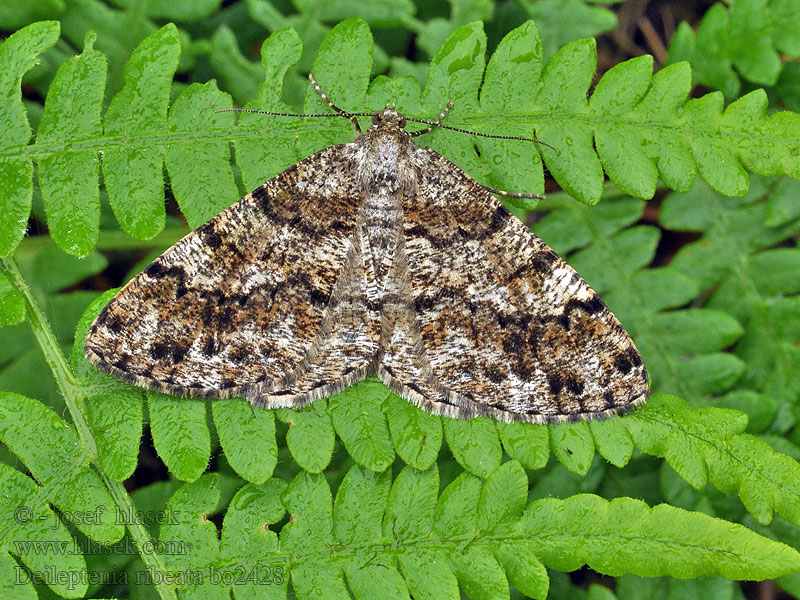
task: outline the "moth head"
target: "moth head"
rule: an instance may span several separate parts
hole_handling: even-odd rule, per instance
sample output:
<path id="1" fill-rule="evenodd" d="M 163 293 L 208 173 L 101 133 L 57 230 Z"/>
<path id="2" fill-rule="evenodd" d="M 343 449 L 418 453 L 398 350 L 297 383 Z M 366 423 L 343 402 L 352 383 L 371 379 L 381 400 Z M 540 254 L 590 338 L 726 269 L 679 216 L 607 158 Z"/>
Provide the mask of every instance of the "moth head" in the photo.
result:
<path id="1" fill-rule="evenodd" d="M 377 112 L 372 115 L 372 125 L 394 125 L 402 129 L 406 124 L 406 118 L 400 113 L 396 111 L 394 105 L 387 105 L 384 110 Z"/>

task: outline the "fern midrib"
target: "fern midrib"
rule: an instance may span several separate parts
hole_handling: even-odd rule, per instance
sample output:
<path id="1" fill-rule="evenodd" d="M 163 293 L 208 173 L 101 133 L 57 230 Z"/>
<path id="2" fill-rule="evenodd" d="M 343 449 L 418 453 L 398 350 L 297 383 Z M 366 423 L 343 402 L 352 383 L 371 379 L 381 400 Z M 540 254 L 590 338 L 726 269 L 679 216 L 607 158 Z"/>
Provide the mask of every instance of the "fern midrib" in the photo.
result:
<path id="1" fill-rule="evenodd" d="M 95 151 L 99 153 L 118 146 L 140 148 L 152 146 L 164 147 L 202 140 L 233 141 L 239 139 L 263 140 L 265 130 L 232 126 L 228 128 L 199 131 L 166 131 L 135 133 L 128 135 L 104 135 L 99 138 L 81 138 L 64 142 L 40 143 L 10 146 L 0 149 L 0 158 L 23 158 L 37 159 L 61 152 Z M 477 123 L 488 123 L 494 131 L 503 129 L 496 124 L 519 120 L 532 127 L 546 122 L 567 123 L 562 129 L 569 129 L 569 123 L 578 122 L 592 126 L 594 132 L 598 126 L 617 128 L 632 127 L 666 132 L 661 137 L 682 134 L 690 140 L 700 137 L 728 140 L 761 140 L 784 144 L 795 142 L 794 138 L 762 135 L 751 132 L 738 132 L 729 130 L 712 132 L 689 127 L 682 127 L 675 123 L 660 123 L 619 118 L 615 119 L 594 117 L 585 113 L 548 113 L 541 115 L 508 116 L 480 115 L 473 118 L 452 121 L 453 126 L 467 127 Z M 270 136 L 296 140 L 304 132 L 319 134 L 319 128 L 301 122 L 290 129 L 276 128 L 268 130 Z"/>
<path id="2" fill-rule="evenodd" d="M 85 400 L 80 382 L 73 374 L 49 325 L 30 289 L 25 282 L 15 263 L 12 259 L 1 259 L 0 264 L 0 269 L 6 276 L 11 283 L 23 297 L 26 308 L 26 313 L 30 322 L 31 328 L 40 346 L 45 360 L 49 366 L 60 392 L 72 415 L 82 448 L 88 449 L 92 458 L 96 457 L 96 449 L 91 431 L 84 417 L 85 413 Z"/>
<path id="3" fill-rule="evenodd" d="M 430 550 L 441 551 L 449 555 L 463 554 L 468 547 L 482 547 L 490 552 L 505 543 L 532 542 L 533 538 L 527 534 L 484 537 L 478 540 L 475 534 L 455 538 L 443 539 L 429 536 L 390 541 L 386 540 L 376 543 L 366 543 L 359 545 L 349 545 L 345 542 L 325 544 L 325 550 L 304 553 L 278 552 L 259 557 L 259 565 L 268 566 L 282 566 L 290 570 L 304 564 L 319 562 L 346 562 L 359 558 L 367 560 L 381 553 L 397 557 L 408 551 Z M 715 556 L 722 554 L 741 560 L 752 562 L 763 561 L 763 556 L 751 556 L 728 549 L 695 543 L 689 543 L 670 540 L 655 540 L 651 537 L 636 535 L 624 535 L 608 533 L 557 534 L 543 535 L 536 534 L 535 541 L 543 540 L 555 545 L 565 542 L 601 540 L 601 543 L 632 544 L 647 544 L 661 548 L 682 550 L 688 552 L 700 550 Z M 214 566 L 225 568 L 235 568 L 241 565 L 234 560 L 223 559 L 219 561 L 201 566 L 199 568 Z"/>
<path id="4" fill-rule="evenodd" d="M 38 143 L 0 148 L 0 158 L 16 158 L 41 159 L 57 153 L 80 152 L 92 151 L 99 153 L 120 147 L 138 149 L 149 147 L 164 148 L 174 145 L 184 146 L 191 142 L 206 140 L 230 142 L 239 139 L 263 139 L 265 130 L 241 130 L 235 127 L 226 129 L 198 131 L 163 132 L 142 134 L 122 135 L 105 135 L 99 138 L 82 138 L 66 142 Z M 270 134 L 294 141 L 302 131 L 319 132 L 310 127 L 298 127 L 297 130 L 271 130 Z"/>
<path id="5" fill-rule="evenodd" d="M 723 131 L 709 131 L 681 125 L 680 121 L 681 117 L 675 116 L 673 121 L 661 123 L 647 120 L 638 120 L 639 114 L 634 115 L 636 119 L 625 118 L 615 115 L 613 119 L 608 115 L 595 115 L 584 113 L 547 113 L 546 116 L 536 116 L 526 115 L 522 117 L 487 115 L 468 120 L 467 124 L 475 122 L 503 123 L 517 118 L 529 121 L 531 125 L 548 121 L 569 123 L 576 121 L 593 126 L 593 133 L 600 126 L 619 128 L 631 127 L 643 129 L 648 129 L 667 132 L 660 137 L 674 136 L 674 132 L 685 133 L 689 142 L 700 136 L 722 139 L 745 140 L 749 141 L 756 140 L 769 141 L 781 143 L 796 143 L 797 139 L 789 137 L 782 138 L 774 136 L 761 135 L 750 132 L 740 132 L 727 129 Z M 646 119 L 649 115 L 641 115 Z M 454 119 L 453 123 L 461 123 Z"/>

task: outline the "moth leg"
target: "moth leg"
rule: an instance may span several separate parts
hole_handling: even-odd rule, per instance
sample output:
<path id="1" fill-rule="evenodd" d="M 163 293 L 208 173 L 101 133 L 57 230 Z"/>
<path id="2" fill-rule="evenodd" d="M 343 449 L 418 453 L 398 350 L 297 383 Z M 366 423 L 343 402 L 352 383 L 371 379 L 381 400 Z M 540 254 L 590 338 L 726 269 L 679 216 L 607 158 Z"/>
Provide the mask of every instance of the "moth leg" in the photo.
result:
<path id="1" fill-rule="evenodd" d="M 441 124 L 441 123 L 446 116 L 450 109 L 454 106 L 453 102 L 448 102 L 447 106 L 443 110 L 434 122 L 430 122 L 428 127 L 422 130 L 411 132 L 408 134 L 412 137 L 416 137 L 428 133 L 433 129 Z"/>
<path id="2" fill-rule="evenodd" d="M 486 185 L 480 184 L 484 189 L 494 194 L 502 196 L 520 198 L 526 198 L 539 199 L 543 200 L 547 197 L 541 194 L 509 192 L 501 190 L 496 189 Z"/>
<path id="3" fill-rule="evenodd" d="M 361 129 L 356 116 L 341 109 L 334 104 L 332 102 L 322 90 L 311 73 L 309 73 L 309 79 L 316 92 L 317 92 L 325 103 L 332 109 L 343 116 L 349 119 L 353 123 L 358 134 L 362 133 Z"/>

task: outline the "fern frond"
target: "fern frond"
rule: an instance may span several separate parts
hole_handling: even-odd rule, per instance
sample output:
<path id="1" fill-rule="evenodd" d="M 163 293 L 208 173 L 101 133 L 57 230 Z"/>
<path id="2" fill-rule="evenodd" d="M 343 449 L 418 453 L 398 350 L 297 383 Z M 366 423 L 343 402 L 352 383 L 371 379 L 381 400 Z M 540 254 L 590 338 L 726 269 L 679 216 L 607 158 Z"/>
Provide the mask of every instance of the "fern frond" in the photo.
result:
<path id="1" fill-rule="evenodd" d="M 800 525 L 800 463 L 790 457 L 775 451 L 766 443 L 751 435 L 744 433 L 748 418 L 742 412 L 710 407 L 691 410 L 684 401 L 669 395 L 658 395 L 642 410 L 624 421 L 625 429 L 639 449 L 648 454 L 664 457 L 673 469 L 696 489 L 701 488 L 708 482 L 724 493 L 738 492 L 740 499 L 750 514 L 761 523 L 769 523 L 774 512 L 789 521 Z"/>
<path id="2" fill-rule="evenodd" d="M 58 22 L 44 21 L 20 30 L 5 40 L 0 49 L 0 96 L 6 100 L 0 105 L 0 121 L 4 123 L 0 136 L 0 211 L 3 217 L 0 221 L 0 257 L 9 256 L 23 237 L 31 209 L 33 176 L 33 163 L 21 151 L 30 141 L 31 133 L 21 96 L 21 82 L 23 74 L 33 67 L 39 55 L 56 43 L 59 35 Z"/>
<path id="3" fill-rule="evenodd" d="M 787 573 L 800 567 L 800 555 L 795 550 L 762 537 L 739 525 L 664 505 L 651 508 L 641 501 L 625 498 L 609 501 L 587 493 L 566 500 L 544 499 L 527 504 L 527 480 L 522 466 L 511 460 L 492 472 L 485 482 L 463 473 L 440 492 L 437 469 L 420 472 L 406 466 L 393 481 L 388 471 L 379 475 L 355 466 L 346 475 L 334 500 L 325 477 L 301 472 L 289 485 L 273 479 L 260 486 L 249 484 L 239 491 L 228 506 L 222 530 L 222 543 L 218 546 L 213 525 L 200 516 L 218 510 L 220 483 L 217 475 L 208 475 L 179 489 L 169 503 L 168 513 L 176 515 L 180 523 L 161 527 L 161 540 L 186 540 L 192 543 L 188 554 L 172 559 L 170 570 L 217 574 L 218 582 L 248 573 L 259 574 L 273 597 L 283 598 L 290 577 L 298 598 L 311 598 L 324 589 L 326 598 L 356 598 L 459 598 L 459 588 L 473 598 L 507 597 L 509 583 L 532 598 L 545 598 L 549 586 L 545 566 L 571 571 L 586 563 L 601 573 L 685 577 L 715 574 L 760 578 Z M 200 584 L 181 586 L 184 592 L 212 592 L 213 581 L 206 576 Z M 271 529 L 284 518 L 285 510 L 291 517 L 278 534 Z M 258 582 L 242 580 L 242 595 Z"/>
<path id="4" fill-rule="evenodd" d="M 85 314 L 96 314 L 118 290 L 110 289 L 92 302 L 79 322 L 75 333 L 70 362 L 73 372 L 85 387 L 88 400 L 86 407 L 88 421 L 93 431 L 97 455 L 96 459 L 104 474 L 115 481 L 123 481 L 132 475 L 137 464 L 140 440 L 142 435 L 143 403 L 143 392 L 96 369 L 84 358 L 82 344 L 91 323 Z"/>
<path id="5" fill-rule="evenodd" d="M 576 41 L 562 48 L 542 67 L 542 40 L 531 22 L 508 34 L 484 70 L 485 36 L 479 23 L 466 24 L 450 35 L 432 62 L 423 92 L 412 79 L 400 84 L 373 83 L 373 90 L 403 90 L 403 97 L 391 98 L 368 89 L 373 53 L 372 36 L 365 22 L 353 18 L 336 26 L 321 44 L 312 68 L 332 98 L 349 109 L 364 110 L 366 103 L 397 101 L 400 110 L 435 115 L 451 100 L 456 104 L 448 119 L 452 124 L 474 130 L 534 135 L 556 148 L 541 147 L 544 163 L 564 189 L 583 202 L 596 203 L 601 195 L 603 171 L 625 192 L 644 199 L 652 196 L 659 178 L 675 190 L 688 190 L 697 170 L 716 190 L 729 195 L 743 195 L 749 186 L 746 169 L 763 174 L 787 173 L 800 177 L 800 160 L 792 154 L 800 127 L 800 116 L 787 112 L 765 117 L 766 95 L 754 91 L 722 111 L 722 97 L 714 94 L 686 101 L 691 82 L 687 64 L 675 64 L 652 76 L 652 60 L 645 56 L 617 65 L 603 76 L 589 101 L 585 96 L 595 71 L 594 41 Z M 77 94 L 75 87 L 85 86 L 91 99 L 102 89 L 102 62 L 89 37 L 84 55 L 62 65 L 44 123 L 45 142 L 26 147 L 28 124 L 19 104 L 11 121 L 18 124 L 24 138 L 6 141 L 0 157 L 28 170 L 33 157 L 44 167 L 43 193 L 59 246 L 80 256 L 92 247 L 97 228 L 96 202 L 77 209 L 58 192 L 57 184 L 95 198 L 91 172 L 98 152 L 103 153 L 103 174 L 112 207 L 123 229 L 138 238 L 149 239 L 164 227 L 162 168 L 165 162 L 176 198 L 190 223 L 197 224 L 236 198 L 225 142 L 233 139 L 247 184 L 262 179 L 321 147 L 353 138 L 348 123 L 316 125 L 288 120 L 263 119 L 258 130 L 246 118 L 234 129 L 229 113 L 212 114 L 215 108 L 230 106 L 230 97 L 211 85 L 188 87 L 168 113 L 172 77 L 178 67 L 180 40 L 176 27 L 166 26 L 147 37 L 132 54 L 124 73 L 125 86 L 112 100 L 103 119 L 103 136 L 98 135 L 98 102 L 90 102 L 72 128 L 50 134 L 50 123 L 71 121 L 73 106 L 61 96 Z M 486 183 L 522 191 L 542 192 L 542 166 L 534 145 L 520 149 L 500 140 L 479 140 L 480 158 L 469 136 L 436 129 L 429 136 L 431 145 Z M 29 176 L 10 170 L 0 180 L 0 184 L 14 187 L 18 217 L 0 237 L 6 255 L 18 242 L 32 182 Z M 283 72 L 301 54 L 297 39 L 282 29 L 267 41 L 262 63 L 265 73 Z M 66 180 L 51 155 L 80 156 L 86 177 Z M 8 44 L 7 72 L 24 74 L 31 62 L 11 52 L 15 44 Z M 248 158 L 256 141 L 264 147 L 264 129 L 268 128 L 272 162 L 263 167 L 263 150 Z M 276 96 L 272 81 L 267 81 L 256 105 Z M 92 65 L 86 78 L 69 86 L 79 65 Z M 305 110 L 323 109 L 320 99 L 309 90 Z M 49 41 L 47 32 L 25 29 L 16 34 Z M 203 152 L 207 169 L 198 173 L 196 153 Z M 6 85 L 18 94 L 18 78 Z"/>
<path id="6" fill-rule="evenodd" d="M 542 0 L 534 3 L 526 3 L 522 5 L 530 19 L 536 22 L 541 30 L 547 32 L 544 38 L 544 55 L 548 58 L 554 54 L 559 48 L 577 39 L 596 36 L 614 29 L 617 24 L 617 18 L 615 13 L 607 7 L 594 4 L 591 0 Z"/>
<path id="7" fill-rule="evenodd" d="M 795 238 L 800 228 L 800 216 L 780 209 L 778 213 L 769 209 L 785 195 L 786 182 L 781 181 L 771 191 L 763 184 L 740 200 L 723 198 L 701 185 L 696 186 L 689 195 L 669 195 L 662 208 L 660 219 L 665 228 L 702 233 L 699 240 L 682 248 L 671 263 L 674 268 L 699 281 L 703 289 L 714 289 L 707 306 L 732 314 L 745 326 L 745 334 L 736 348 L 736 353 L 748 366 L 739 387 L 763 393 L 783 403 L 795 406 L 800 393 L 797 383 L 799 354 L 796 344 L 796 333 L 800 328 L 800 295 L 800 253 L 794 244 L 790 247 L 777 247 Z M 706 207 L 701 215 L 697 209 L 698 202 Z"/>
<path id="8" fill-rule="evenodd" d="M 741 87 L 740 77 L 755 84 L 769 86 L 775 85 L 786 63 L 781 60 L 781 53 L 795 58 L 800 56 L 800 47 L 796 33 L 800 25 L 800 5 L 791 0 L 748 0 L 727 6 L 721 2 L 714 4 L 704 15 L 695 32 L 687 23 L 681 23 L 669 44 L 669 62 L 687 61 L 692 65 L 694 82 L 719 90 L 728 98 L 737 97 Z"/>
<path id="9" fill-rule="evenodd" d="M 305 96 L 304 111 L 326 110 L 319 97 L 291 73 L 310 68 L 337 103 L 350 110 L 380 109 L 389 101 L 410 116 L 433 117 L 452 99 L 448 123 L 471 130 L 539 138 L 556 148 L 466 136 L 439 129 L 424 140 L 484 183 L 515 191 L 543 191 L 545 165 L 581 204 L 550 199 L 536 231 L 580 270 L 631 331 L 647 361 L 656 390 L 678 392 L 694 405 L 712 402 L 741 409 L 695 408 L 667 394 L 656 394 L 646 407 L 623 419 L 551 427 L 442 419 L 420 411 L 372 380 L 301 410 L 254 411 L 241 399 L 207 403 L 148 393 L 149 423 L 156 449 L 174 477 L 187 482 L 172 495 L 160 542 L 192 544 L 189 553 L 149 553 L 143 522 L 126 523 L 141 556 L 123 568 L 204 573 L 203 581 L 177 584 L 186 594 L 286 597 L 289 584 L 300 599 L 322 590 L 326 597 L 505 598 L 510 585 L 533 597 L 544 597 L 564 579 L 545 568 L 574 569 L 584 564 L 610 575 L 772 577 L 799 569 L 797 552 L 731 523 L 671 507 L 577 493 L 599 489 L 604 472 L 620 478 L 647 462 L 649 483 L 659 476 L 647 456 L 619 475 L 602 458 L 620 468 L 630 463 L 635 450 L 660 458 L 696 490 L 697 508 L 708 509 L 709 482 L 723 494 L 737 493 L 756 527 L 778 515 L 767 537 L 786 523 L 800 524 L 799 451 L 783 434 L 795 424 L 799 264 L 792 240 L 800 229 L 796 182 L 784 177 L 762 203 L 763 179 L 750 173 L 799 175 L 800 118 L 792 112 L 765 114 L 766 95 L 755 91 L 724 109 L 719 93 L 687 101 L 692 76 L 685 62 L 652 74 L 652 60 L 643 56 L 610 69 L 587 100 L 596 65 L 593 40 L 573 41 L 544 62 L 549 52 L 531 21 L 508 33 L 485 64 L 487 41 L 480 23 L 429 30 L 434 57 L 422 87 L 416 78 L 370 77 L 387 63 L 364 20 L 350 19 L 329 30 L 318 12 L 308 23 L 318 35 L 305 50 L 295 30 L 278 27 L 262 47 L 260 66 L 242 57 L 234 30 L 219 29 L 210 41 L 194 44 L 172 24 L 157 30 L 149 18 L 164 9 L 187 21 L 219 0 L 180 6 L 156 1 L 130 19 L 130 39 L 144 39 L 135 50 L 109 42 L 124 13 L 91 0 L 92 19 L 62 18 L 65 38 L 85 44 L 81 55 L 64 60 L 49 88 L 34 144 L 20 94 L 21 77 L 57 39 L 57 23 L 33 24 L 0 45 L 0 90 L 6 91 L 0 144 L 0 256 L 14 255 L 25 278 L 6 277 L 9 261 L 0 262 L 0 325 L 15 325 L 27 313 L 36 341 L 26 325 L 0 328 L 0 384 L 25 394 L 0 393 L 1 477 L 15 506 L 30 506 L 35 516 L 58 523 L 55 535 L 20 527 L 5 505 L 0 511 L 0 581 L 11 581 L 17 561 L 36 573 L 55 560 L 59 569 L 83 574 L 95 570 L 80 552 L 65 561 L 11 544 L 16 540 L 110 543 L 122 537 L 121 523 L 88 524 L 75 514 L 132 502 L 121 484 L 136 468 L 144 411 L 143 392 L 96 371 L 82 356 L 82 342 L 90 322 L 113 293 L 63 291 L 104 269 L 106 262 L 94 248 L 146 248 L 155 256 L 185 230 L 165 225 L 163 171 L 189 227 L 197 226 L 267 178 L 321 147 L 353 140 L 347 121 L 309 121 L 212 112 L 234 103 L 215 83 L 176 84 L 172 78 L 205 51 L 235 99 L 251 108 L 292 112 L 282 99 Z M 642 224 L 644 203 L 631 197 L 600 200 L 605 174 L 622 192 L 647 199 L 661 182 L 676 190 L 690 189 L 698 171 L 716 191 L 745 198 L 726 199 L 694 187 L 688 197 L 665 200 L 660 224 L 702 234 L 666 267 L 647 269 L 661 240 L 657 228 Z M 35 161 L 43 198 L 32 205 L 37 221 L 47 221 L 53 241 L 22 237 L 31 212 Z M 158 496 L 177 487 L 174 481 L 132 494 L 140 507 L 158 509 Z M 52 363 L 81 315 L 69 368 Z M 669 584 L 676 595 L 729 586 L 715 578 L 712 583 Z M 227 508 L 220 538 L 208 518 L 243 480 Z M 204 475 L 217 435 L 224 457 L 220 475 Z M 32 396 L 57 405 L 68 397 L 74 428 Z M 38 339 L 59 385 L 38 375 L 48 365 L 32 347 Z M 85 36 L 85 23 L 109 17 L 113 27 Z M 242 586 L 229 583 L 254 564 L 263 569 Z M 51 324 L 27 304 L 35 295 L 52 315 Z M 100 162 L 113 216 L 105 208 L 98 183 Z M 530 491 L 524 469 L 544 469 Z M 586 597 L 608 600 L 612 592 L 593 586 Z M 632 578 L 619 585 L 619 598 L 631 598 Z M 412 18 L 397 3 L 397 20 L 407 27 Z M 57 584 L 50 589 L 64 596 L 84 594 Z M 246 8 L 264 15 L 265 2 L 250 0 Z M 665 467 L 661 489 L 678 478 Z M 36 89 L 45 92 L 48 76 L 37 74 Z M 159 595 L 172 598 L 175 590 L 161 582 Z M 102 115 L 104 85 L 113 97 Z M 109 231 L 114 215 L 126 233 Z M 356 3 L 326 5 L 347 12 Z M 377 16 L 384 5 L 367 2 Z"/>
<path id="10" fill-rule="evenodd" d="M 0 545 L 0 567 L 5 587 L 10 587 L 14 581 L 14 593 L 23 598 L 34 599 L 39 597 L 30 579 L 20 575 L 20 566 L 10 554 L 16 555 L 22 563 L 34 572 L 41 574 L 51 569 L 69 573 L 76 577 L 86 577 L 87 569 L 84 557 L 80 552 L 69 552 L 74 546 L 75 540 L 66 527 L 46 502 L 40 500 L 40 489 L 31 478 L 4 463 L 0 463 L 0 481 L 3 487 L 5 500 L 0 515 Z M 52 581 L 49 587 L 62 597 L 71 598 L 83 596 L 87 590 L 87 584 Z M 55 558 L 48 554 L 58 554 Z"/>
<path id="11" fill-rule="evenodd" d="M 123 525 L 110 519 L 95 523 L 80 518 L 82 511 L 92 512 L 111 505 L 111 499 L 97 474 L 85 464 L 90 457 L 81 449 L 75 431 L 52 410 L 36 400 L 8 392 L 0 392 L 0 409 L 2 416 L 0 427 L 0 439 L 27 467 L 40 486 L 47 488 L 47 500 L 37 500 L 38 505 L 50 500 L 68 516 L 75 515 L 74 524 L 83 534 L 102 543 L 118 541 L 124 532 Z M 33 439 L 28 435 L 30 431 L 41 431 L 41 439 Z"/>
<path id="12" fill-rule="evenodd" d="M 684 273 L 672 263 L 666 267 L 645 269 L 653 260 L 661 235 L 656 227 L 639 225 L 628 227 L 643 217 L 644 202 L 610 193 L 605 202 L 591 208 L 571 202 L 562 207 L 557 199 L 545 201 L 541 208 L 554 208 L 534 228 L 537 234 L 570 262 L 603 298 L 633 337 L 646 362 L 654 390 L 675 393 L 697 405 L 709 395 L 728 391 L 746 368 L 740 359 L 722 351 L 742 336 L 743 328 L 729 313 L 704 308 L 680 308 L 697 297 L 701 287 L 690 273 Z M 694 204 L 691 209 L 700 213 L 699 204 Z"/>
<path id="13" fill-rule="evenodd" d="M 6 497 L 0 517 L 0 547 L 16 556 L 35 573 L 46 573 L 55 567 L 56 571 L 85 575 L 81 581 L 45 581 L 51 589 L 67 598 L 82 596 L 86 591 L 86 564 L 81 551 L 73 551 L 76 543 L 72 535 L 48 504 L 56 506 L 63 518 L 92 540 L 104 544 L 118 542 L 124 534 L 124 525 L 114 520 L 112 499 L 97 473 L 88 466 L 89 456 L 80 445 L 75 430 L 52 410 L 35 400 L 7 392 L 0 392 L 0 440 L 28 467 L 33 479 L 0 462 L 0 474 Z M 30 431 L 39 431 L 39 438 L 31 438 Z"/>

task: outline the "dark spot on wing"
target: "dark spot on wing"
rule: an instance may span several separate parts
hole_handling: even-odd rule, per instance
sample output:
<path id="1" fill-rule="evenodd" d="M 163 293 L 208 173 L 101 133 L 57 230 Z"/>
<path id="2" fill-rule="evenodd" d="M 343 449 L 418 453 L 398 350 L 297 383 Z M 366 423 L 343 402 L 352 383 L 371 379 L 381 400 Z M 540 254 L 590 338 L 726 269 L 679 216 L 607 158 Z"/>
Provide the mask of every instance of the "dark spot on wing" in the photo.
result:
<path id="1" fill-rule="evenodd" d="M 330 294 L 323 291 L 315 287 L 311 287 L 310 292 L 309 298 L 311 303 L 316 306 L 324 306 L 327 302 L 330 296 Z"/>
<path id="2" fill-rule="evenodd" d="M 598 313 L 603 311 L 606 307 L 602 300 L 595 294 L 590 300 L 584 302 L 584 310 L 589 314 L 593 314 Z"/>
<path id="3" fill-rule="evenodd" d="M 524 278 L 528 275 L 531 268 L 531 265 L 527 263 L 523 263 L 512 272 L 508 279 L 509 282 L 519 278 Z"/>
<path id="4" fill-rule="evenodd" d="M 569 376 L 564 379 L 564 383 L 568 391 L 576 396 L 582 395 L 585 386 L 584 382 L 574 376 Z"/>
<path id="5" fill-rule="evenodd" d="M 506 379 L 506 375 L 500 369 L 493 365 L 489 365 L 486 369 L 486 374 L 489 380 L 494 383 L 498 384 L 502 382 Z"/>
<path id="6" fill-rule="evenodd" d="M 627 353 L 616 355 L 614 360 L 616 368 L 623 374 L 627 374 L 632 368 L 632 363 Z"/>
<path id="7" fill-rule="evenodd" d="M 638 367 L 642 365 L 642 361 L 641 357 L 638 353 L 632 346 L 627 349 L 627 354 L 633 366 Z"/>
<path id="8" fill-rule="evenodd" d="M 99 316 L 97 322 L 99 326 L 109 329 L 112 333 L 119 334 L 123 328 L 123 322 L 119 315 L 107 310 L 103 310 Z"/>
<path id="9" fill-rule="evenodd" d="M 277 390 L 275 391 L 270 392 L 271 397 L 272 396 L 282 396 L 294 394 L 295 393 L 291 390 Z"/>
<path id="10" fill-rule="evenodd" d="M 167 270 L 161 263 L 159 260 L 156 260 L 147 267 L 144 272 L 150 277 L 156 279 L 161 277 Z"/>
<path id="11" fill-rule="evenodd" d="M 237 309 L 229 306 L 224 306 L 219 309 L 216 322 L 220 329 L 227 331 L 231 331 L 233 328 L 236 321 Z"/>
<path id="12" fill-rule="evenodd" d="M 188 350 L 188 346 L 183 345 L 176 343 L 164 341 L 156 341 L 151 346 L 149 353 L 150 357 L 155 360 L 165 362 L 169 361 L 172 365 L 182 362 Z"/>
<path id="13" fill-rule="evenodd" d="M 214 324 L 216 320 L 216 311 L 215 306 L 210 303 L 205 303 L 200 310 L 200 319 L 205 329 L 211 329 Z"/>
<path id="14" fill-rule="evenodd" d="M 590 300 L 581 300 L 573 298 L 568 301 L 564 309 L 563 313 L 566 317 L 573 311 L 578 310 L 590 315 L 592 315 L 603 311 L 606 307 L 600 298 L 595 294 Z"/>
<path id="15" fill-rule="evenodd" d="M 559 373 L 547 373 L 548 384 L 553 395 L 558 395 L 565 386 L 565 382 Z"/>
<path id="16" fill-rule="evenodd" d="M 369 312 L 380 312 L 383 307 L 383 302 L 380 300 L 376 301 L 368 299 L 366 302 L 366 307 Z"/>
<path id="17" fill-rule="evenodd" d="M 251 192 L 252 197 L 256 200 L 258 207 L 264 212 L 268 212 L 268 206 L 271 200 L 271 198 L 264 186 L 260 186 Z"/>
<path id="18" fill-rule="evenodd" d="M 170 353 L 170 345 L 166 343 L 161 341 L 157 341 L 151 345 L 149 353 L 152 358 L 160 361 L 165 359 Z"/>
<path id="19" fill-rule="evenodd" d="M 206 245 L 212 249 L 218 249 L 222 243 L 222 239 L 220 235 L 215 232 L 216 231 L 209 230 L 205 235 L 203 239 Z"/>
<path id="20" fill-rule="evenodd" d="M 187 346 L 177 344 L 172 347 L 172 361 L 174 365 L 183 361 L 188 350 L 188 346 Z"/>
<path id="21" fill-rule="evenodd" d="M 422 396 L 426 398 L 427 398 L 427 394 L 423 391 L 421 387 L 414 382 L 412 381 L 407 381 L 409 382 L 405 382 L 406 387 L 407 387 L 418 393 Z"/>
<path id="22" fill-rule="evenodd" d="M 448 247 L 450 244 L 450 240 L 435 236 L 429 229 L 422 225 L 418 224 L 404 231 L 407 238 L 419 238 L 427 240 L 431 245 L 433 247 L 437 249 L 442 249 Z"/>
<path id="23" fill-rule="evenodd" d="M 229 356 L 232 361 L 238 364 L 240 364 L 244 362 L 252 352 L 251 348 L 241 345 L 236 347 L 229 351 Z"/>
<path id="24" fill-rule="evenodd" d="M 215 355 L 219 353 L 220 349 L 213 335 L 208 335 L 205 339 L 202 346 L 202 351 L 204 355 L 210 357 Z"/>
<path id="25" fill-rule="evenodd" d="M 186 284 L 186 273 L 182 266 L 176 265 L 164 270 L 159 264 L 158 277 L 175 279 L 175 300 L 182 298 L 188 291 Z M 148 269 L 149 272 L 149 269 L 157 264 L 153 263 Z"/>
<path id="26" fill-rule="evenodd" d="M 554 251 L 549 250 L 546 252 L 538 253 L 533 256 L 531 260 L 531 265 L 537 270 L 544 273 L 550 272 L 552 269 L 553 263 L 557 260 L 558 256 Z"/>
<path id="27" fill-rule="evenodd" d="M 435 297 L 425 295 L 421 295 L 414 298 L 414 305 L 416 314 L 429 311 L 435 306 L 437 301 Z"/>
<path id="28" fill-rule="evenodd" d="M 511 369 L 518 377 L 525 381 L 530 381 L 534 374 L 535 370 L 529 359 L 530 353 L 521 345 L 524 344 L 524 337 L 515 335 L 515 339 L 510 343 L 515 349 L 509 357 L 511 361 Z"/>
<path id="29" fill-rule="evenodd" d="M 347 222 L 340 218 L 335 218 L 330 225 L 330 229 L 339 233 L 351 230 L 351 224 Z"/>
<path id="30" fill-rule="evenodd" d="M 489 231 L 492 235 L 504 228 L 511 215 L 507 208 L 500 203 L 492 215 Z"/>

